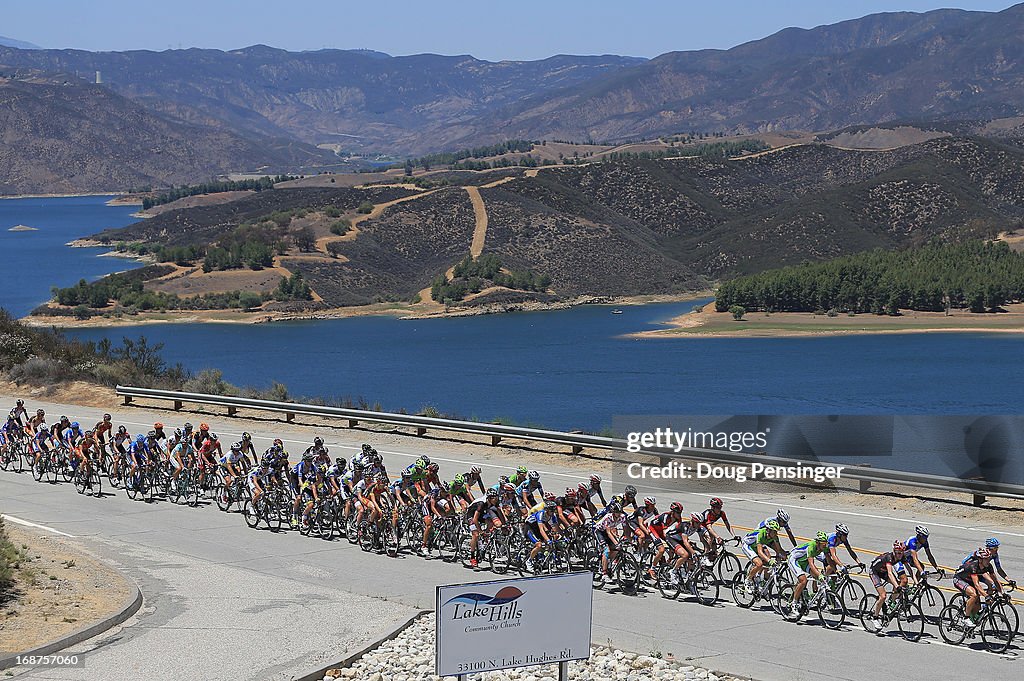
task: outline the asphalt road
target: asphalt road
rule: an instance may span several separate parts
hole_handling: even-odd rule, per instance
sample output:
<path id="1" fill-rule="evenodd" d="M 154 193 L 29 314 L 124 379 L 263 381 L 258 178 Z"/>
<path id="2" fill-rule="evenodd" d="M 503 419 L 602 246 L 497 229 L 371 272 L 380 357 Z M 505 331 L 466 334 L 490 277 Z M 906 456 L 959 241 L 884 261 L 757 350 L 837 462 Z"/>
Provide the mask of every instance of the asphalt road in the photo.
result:
<path id="1" fill-rule="evenodd" d="M 0 473 L 0 513 L 74 536 L 138 574 L 151 562 L 172 561 L 193 578 L 231 568 L 230 579 L 254 585 L 254 591 L 274 593 L 273 580 L 281 580 L 309 597 L 285 599 L 275 607 L 294 614 L 287 620 L 297 639 L 324 640 L 316 633 L 332 615 L 312 607 L 319 593 L 330 599 L 345 599 L 344 592 L 374 599 L 379 612 L 398 615 L 412 608 L 433 608 L 434 585 L 488 579 L 489 572 L 475 574 L 454 565 L 407 556 L 394 559 L 364 552 L 342 540 L 327 542 L 290 532 L 277 533 L 249 530 L 239 515 L 220 513 L 214 505 L 193 509 L 159 501 L 150 505 L 129 500 L 123 492 L 95 499 L 76 494 L 71 485 L 36 484 L 28 474 Z M 594 592 L 593 641 L 645 653 L 656 651 L 703 666 L 766 681 L 806 679 L 864 679 L 897 670 L 902 680 L 948 678 L 953 668 L 992 678 L 1015 678 L 1024 673 L 1019 661 L 1020 643 L 1001 657 L 976 648 L 947 646 L 931 628 L 919 644 L 905 642 L 894 629 L 885 636 L 868 635 L 855 621 L 839 631 L 828 631 L 812 620 L 794 625 L 767 611 L 744 610 L 725 602 L 709 609 L 689 602 L 669 602 L 656 593 L 632 597 L 616 593 Z M 721 493 L 733 523 L 748 527 L 783 506 L 790 511 L 798 535 L 844 522 L 851 526 L 854 546 L 883 550 L 896 538 L 911 535 L 915 524 L 928 524 L 939 563 L 950 565 L 993 533 L 1003 539 L 1003 564 L 1014 578 L 1024 560 L 1024 513 L 1006 514 L 1001 525 L 931 513 L 932 504 L 922 502 L 907 512 L 860 505 L 848 495 L 802 495 L 782 486 L 777 490 Z M 258 449 L 279 435 L 293 453 L 319 433 L 334 451 L 350 457 L 364 439 L 373 442 L 393 471 L 425 452 L 441 464 L 443 474 L 476 463 L 490 479 L 535 455 L 503 449 L 402 436 L 192 415 L 175 415 L 139 407 L 115 412 L 115 422 L 126 422 L 132 430 L 146 430 L 153 421 L 209 420 L 216 431 L 231 438 L 247 428 L 256 436 Z M 161 580 L 142 582 L 150 610 L 121 632 L 118 640 L 91 652 L 97 665 L 135 640 L 139 651 L 153 651 L 152 664 L 162 663 L 156 653 L 164 640 L 173 640 L 168 609 L 181 606 L 163 599 Z M 197 647 L 193 656 L 218 655 L 218 669 L 233 669 L 231 661 L 259 654 L 280 663 L 278 653 L 252 632 L 248 646 Z M 558 488 L 585 478 L 579 459 L 536 455 L 544 479 Z M 42 404 L 49 415 L 61 410 L 89 424 L 99 419 L 100 409 Z M 641 494 L 654 493 L 667 506 L 667 490 L 640 486 Z M 138 669 L 142 676 L 163 675 L 163 667 Z M 682 498 L 685 507 L 706 504 L 706 499 Z M 192 607 L 210 597 L 204 593 L 187 602 Z M 330 659 L 335 648 L 324 642 L 323 657 Z M 224 625 L 244 628 L 244 621 Z M 228 674 L 220 678 L 253 678 Z"/>

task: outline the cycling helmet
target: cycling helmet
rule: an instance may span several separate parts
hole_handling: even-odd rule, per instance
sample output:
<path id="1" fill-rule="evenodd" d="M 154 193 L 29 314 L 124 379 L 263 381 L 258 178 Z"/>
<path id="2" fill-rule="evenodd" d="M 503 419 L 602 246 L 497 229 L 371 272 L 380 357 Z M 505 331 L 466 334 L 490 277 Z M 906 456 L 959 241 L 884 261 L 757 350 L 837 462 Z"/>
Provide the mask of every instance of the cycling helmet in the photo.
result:
<path id="1" fill-rule="evenodd" d="M 905 550 L 905 544 L 901 541 L 898 540 L 893 542 L 893 553 L 903 553 Z"/>
<path id="2" fill-rule="evenodd" d="M 403 479 L 411 479 L 412 477 L 412 472 L 408 470 L 402 470 L 401 474 L 400 474 Z"/>
<path id="3" fill-rule="evenodd" d="M 681 513 L 683 510 L 683 506 L 678 502 L 672 502 L 670 505 L 670 511 L 674 513 Z"/>
<path id="4" fill-rule="evenodd" d="M 481 475 L 482 471 L 482 469 L 478 466 L 473 466 L 469 471 L 472 475 L 477 476 Z"/>
<path id="5" fill-rule="evenodd" d="M 174 432 L 174 436 L 178 439 L 181 439 L 184 435 L 184 434 L 181 428 L 177 428 Z"/>
<path id="6" fill-rule="evenodd" d="M 189 422 L 185 422 L 183 426 L 185 432 L 190 432 L 194 429 L 193 425 Z"/>
<path id="7" fill-rule="evenodd" d="M 836 533 L 843 535 L 849 535 L 849 530 L 848 526 L 842 523 L 840 523 L 835 526 Z"/>
<path id="8" fill-rule="evenodd" d="M 48 427 L 44 424 L 43 424 L 39 427 L 39 431 L 42 433 L 48 433 Z"/>
<path id="9" fill-rule="evenodd" d="M 555 501 L 547 500 L 549 501 L 545 501 L 545 510 L 546 510 L 550 511 L 555 509 L 557 505 Z"/>
<path id="10" fill-rule="evenodd" d="M 591 484 L 595 486 L 599 486 L 601 484 L 602 480 L 600 476 L 596 474 L 592 474 L 589 479 Z"/>
<path id="11" fill-rule="evenodd" d="M 501 492 L 508 493 L 514 493 L 515 487 L 510 483 L 506 482 L 500 486 Z"/>
<path id="12" fill-rule="evenodd" d="M 230 448 L 231 451 L 237 453 L 237 452 L 241 452 L 242 446 L 240 442 L 231 445 Z"/>
<path id="13" fill-rule="evenodd" d="M 777 511 L 776 517 L 780 524 L 784 524 L 789 522 L 790 516 L 785 510 L 780 508 Z"/>
<path id="14" fill-rule="evenodd" d="M 380 482 L 389 482 L 389 478 L 386 473 L 380 473 L 377 477 L 377 481 Z"/>
<path id="15" fill-rule="evenodd" d="M 702 519 L 700 515 L 696 513 L 692 513 L 690 517 L 690 522 L 694 524 L 699 525 L 702 521 Z"/>
<path id="16" fill-rule="evenodd" d="M 715 508 L 719 508 L 723 506 L 723 501 L 719 498 L 715 497 L 710 500 L 710 507 Z"/>
<path id="17" fill-rule="evenodd" d="M 557 498 L 555 494 L 551 492 L 545 492 L 544 497 L 545 501 L 553 501 Z"/>
<path id="18" fill-rule="evenodd" d="M 461 486 L 465 484 L 465 476 L 462 474 L 458 474 L 454 476 L 453 482 L 457 485 Z"/>
<path id="19" fill-rule="evenodd" d="M 17 399 L 16 402 L 16 406 L 19 407 L 23 407 L 24 405 L 24 400 L 22 399 Z"/>
<path id="20" fill-rule="evenodd" d="M 210 427 L 207 423 L 203 422 L 201 422 L 200 426 L 200 430 L 203 431 L 208 431 Z"/>
<path id="21" fill-rule="evenodd" d="M 335 459 L 335 463 L 339 469 L 344 470 L 347 465 L 347 461 L 344 457 L 339 457 Z"/>
<path id="22" fill-rule="evenodd" d="M 521 465 L 517 467 L 516 471 L 519 476 L 525 476 L 529 473 L 527 467 Z"/>
<path id="23" fill-rule="evenodd" d="M 631 497 L 635 497 L 637 493 L 637 488 L 632 485 L 627 485 L 624 490 L 625 496 Z"/>
<path id="24" fill-rule="evenodd" d="M 163 423 L 158 421 L 154 423 L 154 429 L 157 430 L 162 430 L 164 426 L 164 424 Z"/>
<path id="25" fill-rule="evenodd" d="M 426 468 L 427 464 L 426 463 L 422 458 L 418 458 L 413 464 L 415 468 L 421 469 L 421 470 Z"/>
<path id="26" fill-rule="evenodd" d="M 246 442 L 251 441 L 252 437 L 250 433 L 248 432 L 243 432 L 241 436 L 242 440 L 242 441 Z"/>
<path id="27" fill-rule="evenodd" d="M 79 422 L 75 421 L 77 422 L 72 422 L 70 426 L 72 430 L 78 431 L 80 430 L 80 426 Z"/>
<path id="28" fill-rule="evenodd" d="M 302 456 L 302 460 L 306 462 L 308 462 L 312 461 L 313 457 L 314 456 L 310 453 L 304 453 Z"/>
<path id="29" fill-rule="evenodd" d="M 45 415 L 45 411 L 41 408 L 38 408 L 36 412 L 37 416 L 41 416 Z"/>
<path id="30" fill-rule="evenodd" d="M 284 441 L 279 438 L 275 438 L 273 442 L 274 445 L 279 447 L 283 449 L 284 445 Z"/>
<path id="31" fill-rule="evenodd" d="M 66 422 L 64 421 L 70 422 L 69 418 L 66 416 L 62 415 L 60 418 L 61 423 L 62 422 Z"/>
<path id="32" fill-rule="evenodd" d="M 140 444 L 146 443 L 145 442 L 146 438 L 143 434 L 139 433 L 136 437 L 136 442 Z"/>
<path id="33" fill-rule="evenodd" d="M 113 419 L 112 418 L 111 414 L 107 413 L 105 413 L 102 420 L 105 422 L 109 422 Z"/>
<path id="34" fill-rule="evenodd" d="M 122 425 L 121 424 L 118 428 L 118 432 L 119 434 L 123 434 L 127 433 L 127 431 L 126 426 Z"/>
<path id="35" fill-rule="evenodd" d="M 421 455 L 421 459 L 423 460 L 425 464 L 429 466 L 431 463 L 431 459 L 426 455 Z M 374 456 L 378 456 L 379 459 L 378 453 L 375 449 L 371 449 L 371 451 Z"/>
<path id="36" fill-rule="evenodd" d="M 372 449 L 370 445 L 364 442 L 361 446 L 361 452 L 365 454 L 366 453 L 370 453 L 368 452 Z"/>
<path id="37" fill-rule="evenodd" d="M 618 503 L 612 502 L 608 507 L 608 512 L 612 514 L 621 513 L 623 509 Z"/>
<path id="38" fill-rule="evenodd" d="M 319 437 L 315 437 L 313 443 L 314 447 L 322 447 L 324 443 L 323 439 Z"/>
<path id="39" fill-rule="evenodd" d="M 645 506 L 652 506 L 656 505 L 656 498 L 652 496 L 648 496 L 643 499 L 643 502 Z"/>
<path id="40" fill-rule="evenodd" d="M 589 489 L 585 483 L 579 483 L 577 487 L 578 493 L 582 496 L 589 496 Z"/>
<path id="41" fill-rule="evenodd" d="M 991 551 L 987 548 L 982 547 L 977 550 L 975 555 L 979 559 L 987 559 L 991 558 Z"/>
<path id="42" fill-rule="evenodd" d="M 577 496 L 575 488 L 567 488 L 564 497 L 568 500 L 575 501 Z"/>
<path id="43" fill-rule="evenodd" d="M 766 523 L 766 527 L 768 530 L 778 532 L 781 527 L 777 520 L 772 519 L 774 520 L 770 520 Z"/>
<path id="44" fill-rule="evenodd" d="M 211 441 L 217 441 L 218 437 L 216 433 L 210 432 L 208 436 Z"/>
<path id="45" fill-rule="evenodd" d="M 451 484 L 447 481 L 443 481 L 440 488 L 444 493 L 449 494 L 450 494 L 451 488 Z"/>
<path id="46" fill-rule="evenodd" d="M 823 531 L 818 531 L 815 536 L 816 541 L 819 543 L 827 543 L 828 539 L 827 533 Z"/>
<path id="47" fill-rule="evenodd" d="M 494 499 L 498 498 L 498 491 L 492 488 L 487 490 L 486 494 L 486 498 L 489 499 Z"/>
<path id="48" fill-rule="evenodd" d="M 535 470 L 531 470 L 533 471 L 529 471 L 528 476 L 529 480 L 533 481 L 537 481 L 540 477 L 540 473 Z"/>
<path id="49" fill-rule="evenodd" d="M 92 430 L 86 430 L 84 434 L 86 438 L 89 438 L 93 436 L 94 435 L 94 431 Z"/>
<path id="50" fill-rule="evenodd" d="M 985 548 L 997 548 L 1001 545 L 998 539 L 993 537 L 986 539 L 985 544 Z"/>
<path id="51" fill-rule="evenodd" d="M 156 439 L 156 432 L 153 430 L 151 430 L 147 432 L 146 437 L 152 439 Z"/>
<path id="52" fill-rule="evenodd" d="M 509 476 L 505 475 L 501 475 L 500 477 L 499 475 L 499 483 L 502 484 L 509 484 L 510 480 Z"/>

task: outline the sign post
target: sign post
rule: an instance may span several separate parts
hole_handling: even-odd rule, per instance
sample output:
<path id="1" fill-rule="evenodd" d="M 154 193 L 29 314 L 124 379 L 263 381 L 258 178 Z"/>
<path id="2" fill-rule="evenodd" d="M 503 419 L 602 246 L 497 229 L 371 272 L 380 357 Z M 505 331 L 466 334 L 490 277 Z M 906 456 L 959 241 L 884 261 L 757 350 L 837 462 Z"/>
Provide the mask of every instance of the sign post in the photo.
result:
<path id="1" fill-rule="evenodd" d="M 436 637 L 435 674 L 465 679 L 469 674 L 518 667 L 558 663 L 560 679 L 568 680 L 568 661 L 589 659 L 592 615 L 592 576 L 590 572 L 565 574 L 444 586 L 436 587 Z"/>

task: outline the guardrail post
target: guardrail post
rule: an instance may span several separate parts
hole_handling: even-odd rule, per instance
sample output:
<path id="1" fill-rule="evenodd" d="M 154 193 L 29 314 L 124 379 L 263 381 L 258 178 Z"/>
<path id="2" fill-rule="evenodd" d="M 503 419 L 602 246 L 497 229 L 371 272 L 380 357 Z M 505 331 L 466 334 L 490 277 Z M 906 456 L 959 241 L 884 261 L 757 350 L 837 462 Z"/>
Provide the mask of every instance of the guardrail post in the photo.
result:
<path id="1" fill-rule="evenodd" d="M 292 422 L 294 420 L 295 414 L 289 412 L 285 414 L 287 423 L 288 422 Z"/>
<path id="2" fill-rule="evenodd" d="M 229 416 L 233 416 L 237 413 L 237 408 L 234 406 L 228 406 L 227 409 L 227 415 Z"/>
<path id="3" fill-rule="evenodd" d="M 352 419 L 348 419 L 348 427 L 350 428 L 354 428 L 359 424 L 358 420 Z"/>
<path id="4" fill-rule="evenodd" d="M 426 434 L 427 430 L 425 427 L 417 427 L 416 430 L 416 435 L 418 436 L 422 436 Z"/>
<path id="5" fill-rule="evenodd" d="M 986 497 L 984 494 L 974 493 L 973 496 L 973 506 L 979 506 L 983 505 L 986 501 Z"/>
<path id="6" fill-rule="evenodd" d="M 182 401 L 180 400 L 174 400 L 174 410 L 179 411 L 181 410 L 182 406 Z"/>
<path id="7" fill-rule="evenodd" d="M 867 493 L 871 486 L 871 481 L 865 480 L 859 480 L 859 493 Z M 858 464 L 858 467 L 865 468 L 871 468 L 871 464 L 865 464 Z"/>
<path id="8" fill-rule="evenodd" d="M 123 404 L 126 406 L 131 404 L 133 399 L 132 396 L 128 395 L 124 395 L 123 398 Z"/>
<path id="9" fill-rule="evenodd" d="M 491 445 L 494 446 L 498 445 L 501 440 L 501 436 L 497 435 L 491 435 Z"/>
<path id="10" fill-rule="evenodd" d="M 572 445 L 572 453 L 573 455 L 577 455 L 581 453 L 583 449 L 583 445 Z"/>

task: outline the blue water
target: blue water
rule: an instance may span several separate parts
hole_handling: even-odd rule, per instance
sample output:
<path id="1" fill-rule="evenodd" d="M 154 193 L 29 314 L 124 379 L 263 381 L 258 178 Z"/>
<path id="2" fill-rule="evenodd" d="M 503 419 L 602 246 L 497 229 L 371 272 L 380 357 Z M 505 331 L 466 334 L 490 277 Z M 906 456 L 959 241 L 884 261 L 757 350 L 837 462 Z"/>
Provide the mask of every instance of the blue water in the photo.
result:
<path id="1" fill-rule="evenodd" d="M 16 316 L 22 316 L 49 299 L 51 286 L 71 286 L 81 278 L 94 279 L 102 275 L 139 266 L 136 261 L 113 257 L 99 257 L 106 249 L 72 249 L 64 246 L 68 241 L 93 234 L 105 228 L 124 226 L 134 221 L 130 214 L 139 208 L 131 206 L 105 206 L 111 196 L 9 199 L 0 200 L 0 252 L 3 256 L 3 265 L 0 269 L 0 305 Z M 21 224 L 34 227 L 39 231 L 9 232 L 9 228 Z"/>
<path id="2" fill-rule="evenodd" d="M 1013 334 L 920 334 L 805 338 L 701 339 L 632 339 L 625 334 L 650 328 L 691 308 L 693 302 L 623 308 L 622 315 L 611 315 L 609 307 L 591 306 L 562 311 L 409 321 L 383 317 L 252 325 L 158 325 L 134 328 L 77 330 L 72 335 L 91 340 L 141 335 L 165 345 L 163 356 L 192 370 L 218 367 L 232 383 L 261 386 L 280 380 L 297 396 L 359 397 L 393 410 L 434 406 L 442 412 L 483 419 L 504 418 L 553 428 L 599 430 L 623 414 L 1018 414 L 1024 373 L 1024 336 Z M 95 257 L 95 251 L 60 247 L 69 239 L 130 221 L 130 208 L 105 207 L 103 198 L 0 200 L 0 227 L 23 223 L 42 228 L 39 232 L 11 234 L 0 230 L 8 267 L 1 270 L 2 304 L 20 315 L 47 298 L 49 287 L 131 266 L 129 261 Z"/>

